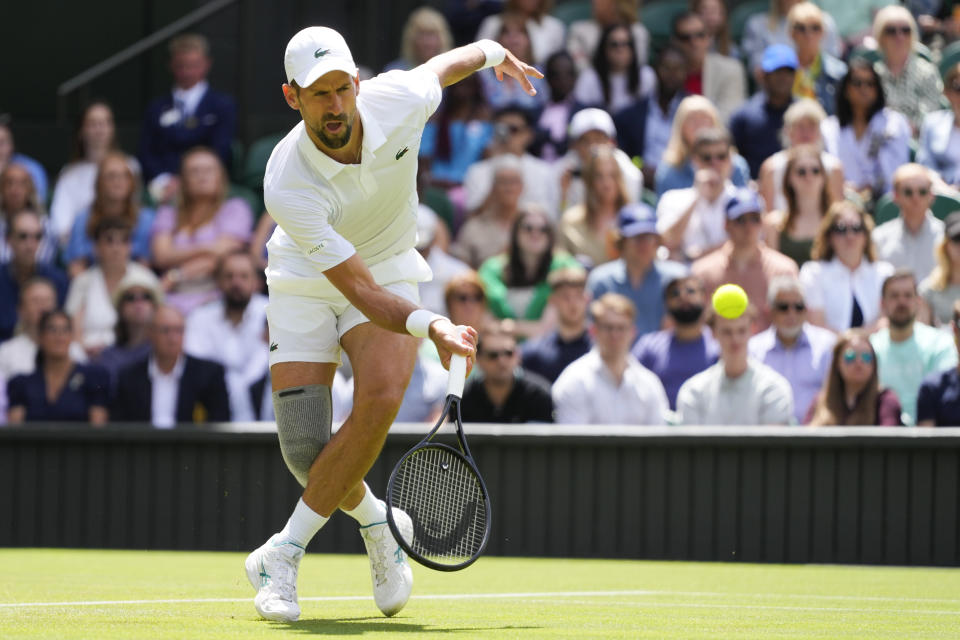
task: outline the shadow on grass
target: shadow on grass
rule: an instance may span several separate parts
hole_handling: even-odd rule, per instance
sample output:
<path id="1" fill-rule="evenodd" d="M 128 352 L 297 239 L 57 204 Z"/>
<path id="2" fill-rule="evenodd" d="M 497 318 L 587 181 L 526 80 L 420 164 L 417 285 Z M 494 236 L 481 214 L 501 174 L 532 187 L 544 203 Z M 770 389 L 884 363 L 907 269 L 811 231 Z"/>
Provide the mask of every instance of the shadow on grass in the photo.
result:
<path id="1" fill-rule="evenodd" d="M 495 627 L 462 627 L 428 626 L 420 624 L 404 622 L 400 620 L 388 621 L 381 617 L 359 617 L 353 618 L 302 620 L 292 623 L 275 623 L 270 626 L 278 629 L 285 628 L 295 633 L 339 636 L 360 635 L 368 633 L 444 633 L 469 631 L 476 632 L 499 632 L 511 630 L 534 629 L 540 627 L 510 625 Z"/>

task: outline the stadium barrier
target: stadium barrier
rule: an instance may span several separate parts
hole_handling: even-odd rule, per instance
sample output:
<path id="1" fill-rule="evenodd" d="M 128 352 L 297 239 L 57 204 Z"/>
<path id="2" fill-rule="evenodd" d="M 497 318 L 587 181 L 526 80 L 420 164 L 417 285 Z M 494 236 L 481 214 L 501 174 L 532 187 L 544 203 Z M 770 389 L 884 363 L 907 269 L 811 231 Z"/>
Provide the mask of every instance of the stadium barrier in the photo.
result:
<path id="1" fill-rule="evenodd" d="M 960 556 L 960 429 L 755 427 L 749 428 L 520 426 L 467 425 L 468 439 L 493 498 L 493 534 L 487 553 L 499 555 L 810 563 L 839 563 L 958 566 Z M 252 423 L 160 430 L 122 425 L 99 429 L 46 425 L 0 429 L 0 546 L 237 550 L 251 550 L 284 524 L 300 492 L 282 462 L 271 424 Z M 425 431 L 424 425 L 398 424 L 392 429 L 382 456 L 367 478 L 380 496 L 393 464 Z M 338 515 L 311 544 L 311 551 L 358 553 L 364 550 L 352 519 Z"/>

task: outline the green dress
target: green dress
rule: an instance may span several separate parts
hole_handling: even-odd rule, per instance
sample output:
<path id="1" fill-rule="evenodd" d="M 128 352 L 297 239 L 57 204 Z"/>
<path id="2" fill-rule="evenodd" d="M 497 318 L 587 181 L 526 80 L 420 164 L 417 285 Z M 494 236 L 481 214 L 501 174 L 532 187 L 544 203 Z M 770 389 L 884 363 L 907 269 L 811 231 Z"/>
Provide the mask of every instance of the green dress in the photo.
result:
<path id="1" fill-rule="evenodd" d="M 811 252 L 813 244 L 813 239 L 797 240 L 791 237 L 786 230 L 780 232 L 779 237 L 779 251 L 794 260 L 799 267 L 811 259 Z"/>
<path id="2" fill-rule="evenodd" d="M 540 319 L 546 306 L 547 300 L 550 294 L 550 288 L 545 279 L 533 286 L 533 295 L 525 309 L 519 310 L 513 309 L 508 298 L 509 289 L 504 280 L 504 270 L 507 260 L 506 254 L 499 254 L 484 261 L 478 272 L 485 289 L 489 309 L 495 317 L 502 319 L 519 319 L 535 321 Z M 555 251 L 549 268 L 549 272 L 568 267 L 581 267 L 578 261 L 566 252 Z"/>

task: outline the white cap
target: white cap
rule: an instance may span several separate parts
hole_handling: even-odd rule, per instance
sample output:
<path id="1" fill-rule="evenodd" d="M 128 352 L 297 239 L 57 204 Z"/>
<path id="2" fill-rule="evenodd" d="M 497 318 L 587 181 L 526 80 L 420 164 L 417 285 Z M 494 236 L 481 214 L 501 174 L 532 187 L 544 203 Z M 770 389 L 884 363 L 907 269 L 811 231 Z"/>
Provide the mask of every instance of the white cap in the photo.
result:
<path id="1" fill-rule="evenodd" d="M 302 88 L 309 86 L 319 78 L 329 72 L 337 70 L 345 72 L 354 77 L 358 76 L 358 70 L 346 41 L 337 31 L 326 27 L 308 27 L 297 33 L 288 43 L 284 57 L 284 65 L 288 82 L 296 81 L 297 85 Z"/>
<path id="2" fill-rule="evenodd" d="M 578 111 L 572 118 L 569 125 L 568 135 L 570 140 L 575 140 L 591 130 L 598 130 L 604 133 L 612 139 L 616 137 L 616 130 L 612 117 L 604 110 L 597 108 L 588 108 Z"/>

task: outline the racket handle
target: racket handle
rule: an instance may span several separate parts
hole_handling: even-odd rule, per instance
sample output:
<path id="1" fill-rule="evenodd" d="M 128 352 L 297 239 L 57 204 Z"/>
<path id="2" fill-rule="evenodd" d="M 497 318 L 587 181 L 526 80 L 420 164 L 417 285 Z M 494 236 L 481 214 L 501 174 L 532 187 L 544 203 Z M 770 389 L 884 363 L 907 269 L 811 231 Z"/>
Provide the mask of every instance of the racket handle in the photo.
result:
<path id="1" fill-rule="evenodd" d="M 455 395 L 458 399 L 462 397 L 465 383 L 466 373 L 466 356 L 453 354 L 451 357 L 449 368 L 450 377 L 448 382 L 447 395 Z"/>

